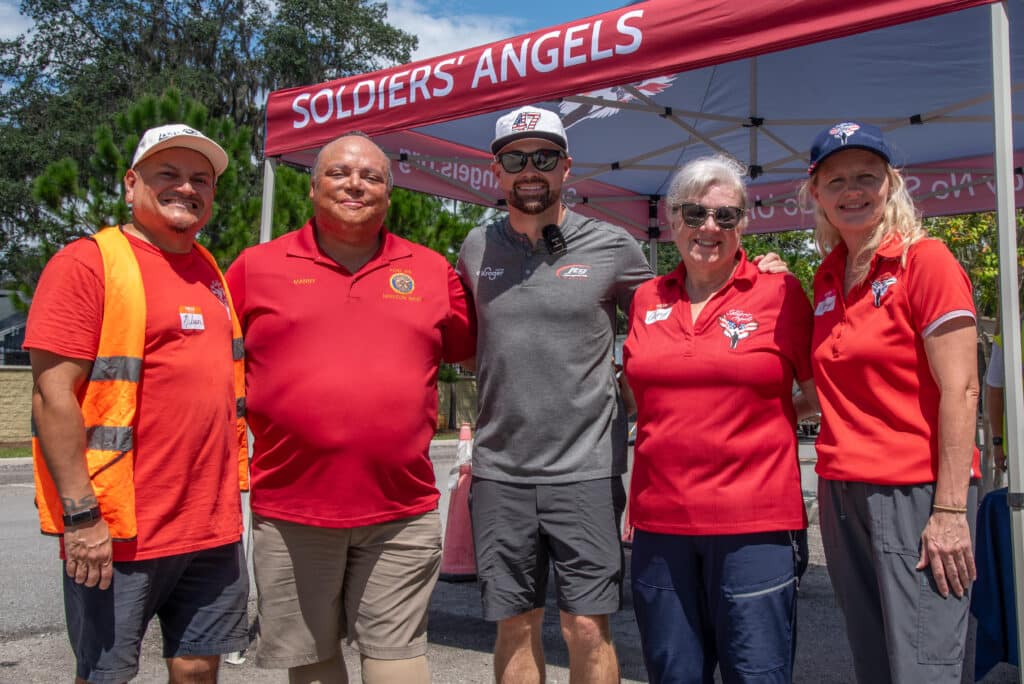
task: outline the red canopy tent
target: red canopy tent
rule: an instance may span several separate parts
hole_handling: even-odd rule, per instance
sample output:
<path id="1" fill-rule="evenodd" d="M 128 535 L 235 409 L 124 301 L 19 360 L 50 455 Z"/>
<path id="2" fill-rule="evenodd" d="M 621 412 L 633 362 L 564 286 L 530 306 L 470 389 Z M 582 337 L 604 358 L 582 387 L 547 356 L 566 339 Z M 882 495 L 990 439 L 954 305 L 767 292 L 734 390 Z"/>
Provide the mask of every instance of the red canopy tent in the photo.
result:
<path id="1" fill-rule="evenodd" d="M 665 222 L 661 199 L 673 170 L 687 160 L 710 151 L 728 154 L 748 164 L 754 231 L 807 227 L 811 221 L 793 201 L 794 185 L 806 175 L 806 152 L 813 135 L 825 125 L 850 117 L 882 126 L 920 207 L 927 215 L 998 210 L 1009 444 L 1024 445 L 1020 326 L 1014 206 L 1024 206 L 1024 154 L 1013 147 L 1013 134 L 1024 142 L 1024 118 L 1013 116 L 1011 102 L 1024 88 L 1010 76 L 1024 68 L 1024 3 L 983 0 L 765 0 L 759 3 L 724 0 L 649 0 L 623 8 L 486 45 L 372 73 L 270 93 L 267 108 L 262 239 L 269 239 L 274 163 L 309 167 L 320 147 L 340 134 L 358 129 L 372 136 L 391 157 L 397 185 L 498 207 L 500 196 L 489 169 L 488 146 L 498 114 L 528 103 L 558 110 L 568 130 L 574 172 L 562 198 L 582 213 L 608 219 L 655 243 Z M 1024 602 L 1024 501 L 1024 460 L 1017 449 L 1010 471 L 1018 624 Z"/>
<path id="2" fill-rule="evenodd" d="M 272 93 L 267 105 L 266 157 L 308 167 L 320 146 L 343 132 L 357 129 L 375 137 L 395 161 L 395 181 L 403 187 L 494 206 L 500 198 L 486 152 L 497 111 L 535 103 L 559 110 L 568 128 L 575 169 L 565 199 L 583 213 L 611 220 L 642 238 L 665 220 L 658 201 L 673 170 L 688 158 L 712 151 L 724 152 L 751 165 L 754 232 L 809 226 L 793 197 L 794 183 L 804 176 L 807 144 L 822 126 L 846 116 L 881 124 L 903 161 L 912 163 L 912 188 L 927 214 L 961 213 L 994 207 L 991 179 L 991 85 L 985 9 L 948 14 L 986 4 L 985 0 L 942 2 L 899 0 L 832 3 L 815 0 L 761 3 L 652 0 L 548 29 L 382 71 Z"/>

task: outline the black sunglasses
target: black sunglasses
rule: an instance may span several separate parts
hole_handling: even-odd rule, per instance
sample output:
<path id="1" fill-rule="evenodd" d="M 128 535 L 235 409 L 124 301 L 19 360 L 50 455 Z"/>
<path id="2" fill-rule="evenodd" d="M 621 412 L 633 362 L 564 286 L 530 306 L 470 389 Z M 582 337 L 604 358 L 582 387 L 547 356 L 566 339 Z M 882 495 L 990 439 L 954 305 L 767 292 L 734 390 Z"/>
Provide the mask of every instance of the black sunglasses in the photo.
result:
<path id="1" fill-rule="evenodd" d="M 565 157 L 565 153 L 561 150 L 551 149 L 540 149 L 532 152 L 514 151 L 503 152 L 496 155 L 497 160 L 505 171 L 509 173 L 519 173 L 526 167 L 528 159 L 532 160 L 533 165 L 538 171 L 545 172 L 553 170 L 557 165 L 560 159 Z"/>
<path id="2" fill-rule="evenodd" d="M 699 228 L 704 225 L 708 216 L 712 215 L 715 223 L 723 230 L 732 230 L 736 228 L 744 216 L 745 210 L 739 207 L 731 206 L 723 206 L 712 209 L 697 203 L 684 202 L 672 205 L 672 211 L 681 211 L 682 220 L 689 228 Z"/>

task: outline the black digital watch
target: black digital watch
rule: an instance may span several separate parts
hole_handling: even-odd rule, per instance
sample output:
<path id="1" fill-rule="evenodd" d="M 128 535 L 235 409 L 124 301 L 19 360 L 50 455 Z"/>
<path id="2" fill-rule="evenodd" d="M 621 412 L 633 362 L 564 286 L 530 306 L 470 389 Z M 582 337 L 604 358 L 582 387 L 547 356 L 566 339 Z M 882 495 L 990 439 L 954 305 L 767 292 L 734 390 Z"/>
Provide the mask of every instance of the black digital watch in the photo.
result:
<path id="1" fill-rule="evenodd" d="M 95 521 L 101 518 L 102 514 L 98 505 L 89 509 L 71 514 L 64 513 L 62 517 L 63 523 L 65 528 L 79 525 Z"/>

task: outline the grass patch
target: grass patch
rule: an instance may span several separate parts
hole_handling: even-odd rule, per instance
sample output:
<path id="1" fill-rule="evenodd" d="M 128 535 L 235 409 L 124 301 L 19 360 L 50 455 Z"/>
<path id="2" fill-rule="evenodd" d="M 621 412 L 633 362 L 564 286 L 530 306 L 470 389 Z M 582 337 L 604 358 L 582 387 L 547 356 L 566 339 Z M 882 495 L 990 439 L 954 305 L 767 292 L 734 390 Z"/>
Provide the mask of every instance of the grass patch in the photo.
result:
<path id="1" fill-rule="evenodd" d="M 457 430 L 452 431 L 448 430 L 440 430 L 434 434 L 433 439 L 438 440 L 457 440 L 459 436 L 459 431 Z"/>
<path id="2" fill-rule="evenodd" d="M 7 458 L 11 458 L 32 457 L 31 443 L 18 444 L 20 443 L 0 443 L 0 459 Z"/>

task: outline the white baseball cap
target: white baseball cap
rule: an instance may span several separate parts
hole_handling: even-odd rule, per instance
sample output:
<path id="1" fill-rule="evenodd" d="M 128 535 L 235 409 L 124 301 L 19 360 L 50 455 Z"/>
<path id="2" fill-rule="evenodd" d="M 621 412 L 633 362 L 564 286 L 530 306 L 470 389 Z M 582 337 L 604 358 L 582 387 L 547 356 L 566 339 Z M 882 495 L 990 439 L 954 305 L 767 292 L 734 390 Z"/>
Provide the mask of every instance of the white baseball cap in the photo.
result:
<path id="1" fill-rule="evenodd" d="M 555 112 L 540 108 L 527 106 L 508 113 L 497 120 L 495 128 L 495 137 L 491 144 L 492 153 L 496 154 L 506 145 L 517 140 L 527 138 L 537 138 L 549 140 L 568 152 L 568 145 L 566 135 L 560 117 Z"/>
<path id="2" fill-rule="evenodd" d="M 183 124 L 170 124 L 149 129 L 145 132 L 136 149 L 132 164 L 132 169 L 145 159 L 162 150 L 179 147 L 193 150 L 201 154 L 209 160 L 217 178 L 223 173 L 229 164 L 228 156 L 222 147 L 199 131 Z"/>

